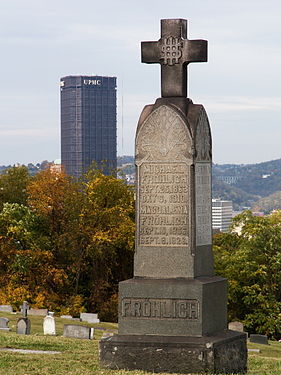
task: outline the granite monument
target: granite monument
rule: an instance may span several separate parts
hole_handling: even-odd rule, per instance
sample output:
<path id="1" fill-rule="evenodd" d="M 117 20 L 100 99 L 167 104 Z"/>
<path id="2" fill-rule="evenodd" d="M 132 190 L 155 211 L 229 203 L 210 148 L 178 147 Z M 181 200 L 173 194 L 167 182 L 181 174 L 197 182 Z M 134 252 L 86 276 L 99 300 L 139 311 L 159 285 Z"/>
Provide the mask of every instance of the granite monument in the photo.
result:
<path id="1" fill-rule="evenodd" d="M 134 278 L 119 283 L 119 334 L 100 340 L 100 357 L 102 366 L 113 368 L 140 369 L 153 372 L 204 373 L 242 373 L 246 371 L 247 358 L 246 337 L 244 333 L 227 330 L 227 280 L 214 275 L 212 250 L 211 197 L 212 140 L 208 118 L 204 107 L 187 98 L 187 65 L 191 62 L 207 62 L 207 40 L 187 40 L 187 21 L 183 19 L 163 19 L 161 23 L 161 39 L 153 42 L 142 42 L 142 63 L 159 63 L 161 67 L 161 97 L 152 105 L 146 105 L 140 116 L 136 134 L 135 155 L 137 182 L 136 216 L 137 220 L 136 243 L 134 265 Z"/>

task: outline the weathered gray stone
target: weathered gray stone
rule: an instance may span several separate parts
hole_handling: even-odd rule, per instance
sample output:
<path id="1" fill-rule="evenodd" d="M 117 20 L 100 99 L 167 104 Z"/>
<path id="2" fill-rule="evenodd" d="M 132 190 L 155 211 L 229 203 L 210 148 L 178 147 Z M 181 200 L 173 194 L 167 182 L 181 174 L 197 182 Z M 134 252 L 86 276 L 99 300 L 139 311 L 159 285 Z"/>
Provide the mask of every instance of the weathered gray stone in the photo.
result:
<path id="1" fill-rule="evenodd" d="M 118 369 L 123 368 L 133 370 L 140 370 L 152 372 L 183 373 L 234 373 L 238 372 L 243 373 L 247 371 L 247 352 L 245 334 L 231 331 L 223 331 L 219 335 L 207 337 L 169 336 L 130 335 L 126 336 L 122 335 L 116 335 L 107 338 L 103 338 L 100 342 L 100 356 L 101 364 L 105 367 L 113 369 Z"/>
<path id="2" fill-rule="evenodd" d="M 76 338 L 83 339 L 93 339 L 94 333 L 94 328 L 80 325 L 76 325 L 66 324 L 68 325 L 64 325 L 64 329 L 63 334 L 64 337 Z"/>
<path id="3" fill-rule="evenodd" d="M 137 232 L 134 271 L 134 277 L 145 277 L 166 278 L 210 276 L 214 274 L 213 268 L 211 218 L 211 140 L 209 124 L 204 108 L 200 105 L 195 105 L 188 99 L 174 98 L 172 102 L 165 99 L 158 99 L 154 106 L 147 106 L 141 115 L 136 136 L 136 160 L 138 181 L 137 196 Z"/>
<path id="4" fill-rule="evenodd" d="M 10 329 L 8 325 L 9 321 L 9 319 L 7 318 L 1 317 L 0 320 L 0 330 L 5 331 L 10 331 Z"/>
<path id="5" fill-rule="evenodd" d="M 244 327 L 243 323 L 236 321 L 232 322 L 231 321 L 228 325 L 228 329 L 231 330 L 240 332 L 244 332 Z"/>
<path id="6" fill-rule="evenodd" d="M 226 311 L 226 280 L 220 277 L 203 277 L 194 279 L 170 279 L 168 280 L 135 278 L 119 283 L 119 334 L 126 335 L 140 335 L 144 334 L 180 336 L 195 336 L 210 335 L 227 328 Z"/>
<path id="7" fill-rule="evenodd" d="M 9 312 L 9 313 L 13 312 L 13 309 L 11 305 L 0 305 L 0 311 L 3 312 Z"/>
<path id="8" fill-rule="evenodd" d="M 141 48 L 142 52 L 142 62 L 149 63 L 161 63 L 161 91 L 162 97 L 187 97 L 187 72 L 186 65 L 192 62 L 207 62 L 207 41 L 203 40 L 187 40 L 187 20 L 181 19 L 163 19 L 161 22 L 161 39 L 156 42 L 142 42 Z"/>
<path id="9" fill-rule="evenodd" d="M 27 314 L 29 309 L 29 305 L 27 301 L 24 301 L 22 305 L 20 306 L 21 310 L 21 312 L 23 315 L 23 317 L 27 317 Z"/>
<path id="10" fill-rule="evenodd" d="M 48 309 L 41 309 L 29 308 L 31 309 L 27 310 L 27 315 L 42 316 L 46 316 L 48 313 Z"/>
<path id="11" fill-rule="evenodd" d="M 30 319 L 25 317 L 21 318 L 20 318 L 17 323 L 17 328 L 16 330 L 17 334 L 29 335 L 30 334 L 31 324 Z"/>
<path id="12" fill-rule="evenodd" d="M 161 38 L 158 42 L 142 42 L 142 61 L 148 63 L 160 63 L 162 98 L 157 99 L 155 104 L 146 106 L 141 114 L 137 128 L 135 157 L 137 177 L 136 200 L 136 219 L 137 225 L 134 264 L 134 278 L 119 283 L 119 334 L 100 340 L 100 358 L 103 366 L 113 368 L 139 369 L 152 372 L 203 373 L 226 373 L 245 372 L 247 360 L 246 334 L 227 330 L 227 302 L 226 279 L 214 276 L 212 247 L 211 208 L 211 188 L 212 144 L 209 122 L 203 106 L 195 104 L 186 97 L 187 63 L 206 60 L 207 41 L 187 41 L 187 21 L 180 19 L 161 21 Z"/>
<path id="13" fill-rule="evenodd" d="M 251 341 L 249 342 L 256 343 L 266 345 L 268 345 L 268 337 L 266 335 L 254 334 L 250 334 L 249 340 Z"/>
<path id="14" fill-rule="evenodd" d="M 98 314 L 92 313 L 80 313 L 80 320 L 83 321 L 90 323 L 98 323 L 101 321 L 98 318 Z"/>
<path id="15" fill-rule="evenodd" d="M 43 325 L 43 329 L 44 335 L 56 335 L 56 327 L 55 323 L 54 312 L 49 312 L 47 316 L 44 318 Z"/>

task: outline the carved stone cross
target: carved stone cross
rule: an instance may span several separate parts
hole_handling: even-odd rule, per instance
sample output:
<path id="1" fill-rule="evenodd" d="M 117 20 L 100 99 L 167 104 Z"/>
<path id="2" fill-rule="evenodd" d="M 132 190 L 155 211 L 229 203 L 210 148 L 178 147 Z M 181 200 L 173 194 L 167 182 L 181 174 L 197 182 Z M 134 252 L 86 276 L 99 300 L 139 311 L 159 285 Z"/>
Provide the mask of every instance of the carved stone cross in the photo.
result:
<path id="1" fill-rule="evenodd" d="M 22 305 L 22 311 L 23 317 L 27 317 L 27 311 L 29 307 L 28 302 L 26 301 L 24 301 Z"/>
<path id="2" fill-rule="evenodd" d="M 187 65 L 192 62 L 207 62 L 207 41 L 203 40 L 187 40 L 187 20 L 183 19 L 165 19 L 161 21 L 161 40 L 150 42 L 141 42 L 142 62 L 147 63 L 161 63 L 161 93 L 162 97 L 187 97 Z"/>

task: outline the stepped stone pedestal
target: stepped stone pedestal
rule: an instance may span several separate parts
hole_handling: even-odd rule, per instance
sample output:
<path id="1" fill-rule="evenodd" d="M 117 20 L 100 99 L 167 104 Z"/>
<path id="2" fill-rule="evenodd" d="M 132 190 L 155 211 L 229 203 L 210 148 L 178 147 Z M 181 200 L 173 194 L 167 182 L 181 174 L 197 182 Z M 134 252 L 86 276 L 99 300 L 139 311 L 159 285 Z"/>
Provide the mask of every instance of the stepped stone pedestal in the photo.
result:
<path id="1" fill-rule="evenodd" d="M 133 279 L 119 283 L 119 334 L 100 340 L 100 359 L 103 366 L 113 368 L 139 369 L 154 372 L 201 373 L 242 373 L 246 371 L 247 358 L 246 337 L 244 333 L 227 330 L 227 280 L 214 275 L 212 249 L 211 206 L 211 134 L 207 115 L 202 105 L 193 104 L 191 100 L 186 98 L 186 66 L 189 62 L 206 61 L 207 41 L 187 41 L 187 20 L 161 20 L 161 39 L 157 42 L 142 42 L 142 61 L 147 63 L 160 62 L 162 74 L 162 97 L 156 100 L 155 104 L 146 106 L 141 114 L 136 135 L 137 197 L 136 206 L 137 231 Z"/>

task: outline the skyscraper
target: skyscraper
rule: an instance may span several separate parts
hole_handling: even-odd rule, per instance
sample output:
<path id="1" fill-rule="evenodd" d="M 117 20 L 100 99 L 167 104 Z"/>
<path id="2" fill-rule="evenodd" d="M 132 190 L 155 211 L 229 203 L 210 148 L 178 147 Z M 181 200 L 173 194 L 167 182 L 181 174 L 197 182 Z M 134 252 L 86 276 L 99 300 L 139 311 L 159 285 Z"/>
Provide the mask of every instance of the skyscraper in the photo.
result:
<path id="1" fill-rule="evenodd" d="M 116 169 L 117 161 L 116 150 L 117 146 L 116 137 L 116 77 L 92 76 L 67 76 L 60 79 L 61 93 L 61 161 L 66 173 L 73 176 L 78 177 L 89 168 L 92 163 L 95 163 L 97 167 L 102 168 L 105 174 L 109 174 Z"/>

